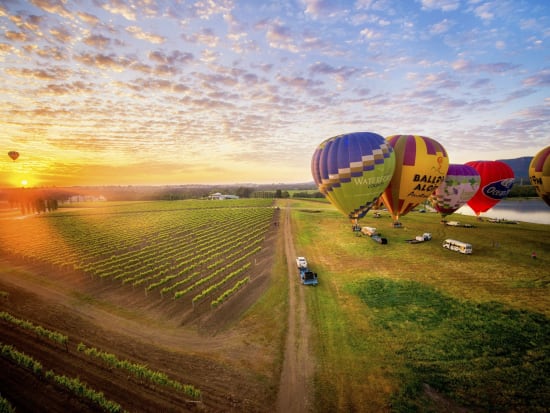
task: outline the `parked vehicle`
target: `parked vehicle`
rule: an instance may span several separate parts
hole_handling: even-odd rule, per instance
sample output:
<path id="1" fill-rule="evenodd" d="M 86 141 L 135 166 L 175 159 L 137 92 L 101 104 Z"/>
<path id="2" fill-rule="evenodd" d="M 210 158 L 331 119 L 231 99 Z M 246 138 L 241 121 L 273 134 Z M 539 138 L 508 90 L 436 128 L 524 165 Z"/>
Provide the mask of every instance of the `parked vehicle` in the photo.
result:
<path id="1" fill-rule="evenodd" d="M 413 244 L 419 243 L 431 240 L 432 238 L 432 237 L 431 233 L 424 233 L 424 234 L 417 236 L 413 239 L 406 240 L 406 242 Z"/>
<path id="2" fill-rule="evenodd" d="M 368 236 L 372 237 L 372 236 L 377 234 L 377 228 L 365 226 L 361 228 L 361 233 Z"/>
<path id="3" fill-rule="evenodd" d="M 307 259 L 306 261 L 305 257 L 297 257 L 296 260 L 297 266 L 299 269 L 304 268 L 308 269 L 307 268 L 308 264 L 307 263 Z"/>
<path id="4" fill-rule="evenodd" d="M 314 286 L 318 284 L 317 273 L 311 271 L 308 267 L 307 260 L 303 257 L 297 257 L 296 259 L 297 265 L 299 272 L 301 283 L 305 285 L 314 285 Z"/>
<path id="5" fill-rule="evenodd" d="M 459 252 L 463 254 L 472 254 L 472 245 L 468 243 L 463 242 L 456 240 L 450 239 L 446 239 L 443 243 L 442 245 L 443 247 L 453 251 Z"/>

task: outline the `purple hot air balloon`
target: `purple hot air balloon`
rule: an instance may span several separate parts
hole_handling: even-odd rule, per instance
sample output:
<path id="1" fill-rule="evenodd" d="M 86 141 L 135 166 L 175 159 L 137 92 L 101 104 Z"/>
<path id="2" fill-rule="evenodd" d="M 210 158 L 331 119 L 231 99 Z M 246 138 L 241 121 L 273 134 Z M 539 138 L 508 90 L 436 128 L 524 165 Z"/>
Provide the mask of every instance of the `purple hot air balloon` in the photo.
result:
<path id="1" fill-rule="evenodd" d="M 430 195 L 429 200 L 436 211 L 440 213 L 443 218 L 453 213 L 468 202 L 475 194 L 479 188 L 481 179 L 479 174 L 476 169 L 468 165 L 456 164 L 450 164 L 444 182 Z"/>

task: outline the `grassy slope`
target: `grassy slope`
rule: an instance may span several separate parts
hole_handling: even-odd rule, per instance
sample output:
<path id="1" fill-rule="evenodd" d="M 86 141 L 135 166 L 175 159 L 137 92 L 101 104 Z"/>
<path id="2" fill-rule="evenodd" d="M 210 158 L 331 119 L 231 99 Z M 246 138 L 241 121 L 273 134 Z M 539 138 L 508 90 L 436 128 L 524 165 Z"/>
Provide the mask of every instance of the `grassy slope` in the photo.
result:
<path id="1" fill-rule="evenodd" d="M 479 410 L 528 409 L 540 412 L 549 401 L 548 362 L 550 358 L 550 300 L 548 294 L 550 251 L 550 226 L 523 223 L 512 225 L 477 222 L 474 217 L 459 217 L 460 221 L 474 224 L 476 228 L 456 228 L 441 226 L 438 215 L 411 213 L 401 219 L 406 228 L 394 229 L 387 213 L 375 220 L 369 213 L 361 225 L 375 226 L 389 241 L 388 245 L 379 245 L 368 238 L 354 236 L 346 219 L 333 209 L 317 202 L 295 201 L 293 214 L 297 253 L 305 255 L 320 278 L 320 286 L 308 290 L 308 303 L 317 345 L 316 411 L 385 411 L 442 410 L 447 403 Z M 441 243 L 447 237 L 473 243 L 474 255 L 466 256 L 442 248 Z M 433 240 L 422 244 L 410 245 L 404 241 L 424 232 L 432 232 Z M 540 259 L 530 259 L 531 251 L 536 251 Z"/>

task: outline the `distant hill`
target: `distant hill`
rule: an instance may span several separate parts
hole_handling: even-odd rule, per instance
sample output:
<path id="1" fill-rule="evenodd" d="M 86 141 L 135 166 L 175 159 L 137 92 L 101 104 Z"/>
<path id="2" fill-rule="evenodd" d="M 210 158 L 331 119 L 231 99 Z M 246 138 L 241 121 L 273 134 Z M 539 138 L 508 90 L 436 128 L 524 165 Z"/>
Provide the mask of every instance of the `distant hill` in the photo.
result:
<path id="1" fill-rule="evenodd" d="M 533 157 L 525 156 L 527 157 L 523 157 L 512 159 L 501 159 L 500 161 L 505 163 L 512 168 L 517 184 L 523 179 L 523 184 L 529 184 L 529 171 L 528 173 L 530 163 Z"/>

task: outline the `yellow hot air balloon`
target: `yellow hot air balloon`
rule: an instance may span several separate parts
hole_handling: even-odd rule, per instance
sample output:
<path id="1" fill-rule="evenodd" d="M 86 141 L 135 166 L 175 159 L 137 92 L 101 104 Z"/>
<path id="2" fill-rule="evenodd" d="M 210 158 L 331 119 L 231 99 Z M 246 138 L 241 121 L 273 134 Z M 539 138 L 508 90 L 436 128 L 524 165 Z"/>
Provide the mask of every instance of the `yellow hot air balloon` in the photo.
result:
<path id="1" fill-rule="evenodd" d="M 449 164 L 447 153 L 443 146 L 432 138 L 414 135 L 395 135 L 385 138 L 393 148 L 396 156 L 396 166 L 394 174 L 390 183 L 382 195 L 382 200 L 392 217 L 396 226 L 400 217 L 406 214 L 419 204 L 425 201 L 444 180 L 448 170 Z"/>
<path id="2" fill-rule="evenodd" d="M 550 145 L 537 153 L 532 160 L 529 167 L 529 175 L 531 184 L 534 185 L 537 193 L 549 207 L 550 205 Z"/>

